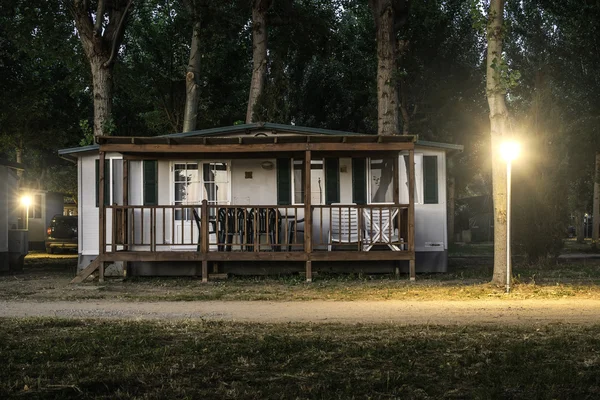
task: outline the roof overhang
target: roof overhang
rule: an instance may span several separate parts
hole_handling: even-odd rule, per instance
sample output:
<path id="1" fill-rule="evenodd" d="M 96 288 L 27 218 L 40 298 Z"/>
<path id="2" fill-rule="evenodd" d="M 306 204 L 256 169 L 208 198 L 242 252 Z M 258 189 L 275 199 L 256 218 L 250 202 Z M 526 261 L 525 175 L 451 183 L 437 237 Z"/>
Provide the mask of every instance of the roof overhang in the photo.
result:
<path id="1" fill-rule="evenodd" d="M 24 170 L 24 166 L 22 164 L 6 160 L 4 160 L 0 159 L 0 166 L 4 166 L 15 170 Z"/>
<path id="2" fill-rule="evenodd" d="M 59 150 L 59 156 L 70 161 L 75 161 L 80 154 L 95 153 L 101 150 L 107 152 L 119 152 L 131 158 L 154 156 L 165 158 L 169 155 L 173 157 L 190 157 L 195 153 L 202 153 L 204 158 L 211 155 L 222 156 L 227 153 L 238 158 L 240 153 L 246 153 L 251 157 L 258 157 L 276 152 L 293 153 L 309 150 L 317 152 L 321 151 L 359 154 L 363 152 L 401 151 L 416 147 L 440 150 L 453 154 L 463 151 L 463 146 L 451 144 L 418 140 L 416 135 L 407 135 L 382 136 L 290 125 L 267 123 L 251 123 L 152 137 L 129 137 L 101 136 L 96 138 L 97 144 L 86 146 Z"/>
<path id="3" fill-rule="evenodd" d="M 418 147 L 428 148 L 432 149 L 445 151 L 451 155 L 462 152 L 464 150 L 464 146 L 455 144 L 436 142 L 431 141 L 417 140 L 416 145 Z"/>
<path id="4" fill-rule="evenodd" d="M 235 155 L 268 154 L 276 153 L 281 154 L 309 151 L 320 152 L 338 152 L 342 153 L 353 152 L 390 152 L 414 149 L 416 137 L 411 135 L 395 136 L 361 135 L 310 135 L 229 137 L 215 136 L 194 136 L 132 137 L 101 136 L 96 139 L 102 152 L 116 152 L 133 155 L 144 155 L 203 154 L 203 156 L 225 154 Z"/>

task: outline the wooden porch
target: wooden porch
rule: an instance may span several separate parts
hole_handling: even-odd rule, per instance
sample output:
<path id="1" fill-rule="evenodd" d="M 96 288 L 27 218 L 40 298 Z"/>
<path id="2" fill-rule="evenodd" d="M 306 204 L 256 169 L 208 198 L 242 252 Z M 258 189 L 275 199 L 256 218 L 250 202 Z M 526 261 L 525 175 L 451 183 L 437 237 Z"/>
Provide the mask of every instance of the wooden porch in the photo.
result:
<path id="1" fill-rule="evenodd" d="M 107 152 L 117 152 L 123 154 L 123 196 L 121 205 L 104 205 L 104 168 L 99 168 L 99 255 L 94 265 L 81 272 L 77 279 L 98 269 L 101 280 L 104 275 L 104 264 L 111 262 L 197 262 L 202 265 L 202 281 L 207 281 L 209 263 L 245 261 L 303 262 L 305 267 L 307 281 L 312 281 L 312 261 L 408 261 L 411 281 L 415 279 L 414 189 L 415 185 L 414 156 L 414 136 L 385 137 L 370 135 L 336 136 L 277 136 L 275 132 L 272 136 L 250 137 L 214 137 L 142 138 L 100 137 L 99 165 L 103 165 Z M 306 195 L 302 205 L 263 204 L 246 205 L 234 204 L 210 204 L 204 199 L 201 204 L 144 206 L 129 204 L 129 163 L 133 160 L 151 160 L 286 157 L 303 160 L 304 175 L 311 177 L 311 159 L 318 157 L 399 157 L 401 151 L 408 154 L 408 204 L 400 204 L 398 161 L 392 164 L 393 199 L 392 203 L 364 204 L 311 204 L 311 195 Z M 304 179 L 304 193 L 311 194 L 311 179 Z"/>

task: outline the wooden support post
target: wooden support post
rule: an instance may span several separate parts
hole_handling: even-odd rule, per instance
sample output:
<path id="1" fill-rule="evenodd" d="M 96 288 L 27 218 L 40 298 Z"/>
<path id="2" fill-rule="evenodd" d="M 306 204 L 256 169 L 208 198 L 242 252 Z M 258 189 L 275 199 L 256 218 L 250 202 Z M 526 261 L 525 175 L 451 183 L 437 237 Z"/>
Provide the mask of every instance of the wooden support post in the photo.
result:
<path id="1" fill-rule="evenodd" d="M 202 263 L 202 281 L 203 283 L 207 283 L 208 281 L 208 262 L 205 260 L 203 260 Z"/>
<path id="2" fill-rule="evenodd" d="M 200 236 L 201 244 L 200 249 L 202 254 L 207 254 L 209 250 L 209 218 L 208 203 L 206 199 L 203 199 L 201 206 L 201 229 Z M 206 260 L 202 260 L 202 282 L 204 283 L 208 282 L 208 264 Z"/>
<path id="3" fill-rule="evenodd" d="M 399 152 L 394 155 L 394 161 L 392 166 L 393 172 L 393 198 L 394 206 L 398 211 L 396 219 L 398 223 L 398 241 L 401 234 L 401 227 L 400 223 L 401 214 L 399 204 L 400 206 L 399 183 L 399 165 L 401 156 Z M 399 261 L 394 261 L 394 271 L 396 279 L 399 279 L 400 275 Z M 390 221 L 390 227 L 393 232 L 394 229 L 394 221 Z M 394 236 L 391 234 L 390 238 Z"/>
<path id="4" fill-rule="evenodd" d="M 412 281 L 416 280 L 415 251 L 415 201 L 414 197 L 415 189 L 415 173 L 414 152 L 414 148 L 409 151 L 409 200 L 408 223 L 408 242 L 409 250 L 414 258 L 409 261 L 409 266 L 410 280 Z"/>
<path id="5" fill-rule="evenodd" d="M 105 262 L 104 261 L 100 261 L 99 268 L 99 282 L 102 283 L 104 282 L 105 264 Z"/>
<path id="6" fill-rule="evenodd" d="M 306 282 L 312 282 L 312 270 L 311 259 L 310 259 L 312 251 L 312 216 L 311 193 L 311 151 L 307 150 L 305 153 L 304 173 L 305 177 L 304 182 L 304 201 L 305 205 L 304 226 L 304 247 L 307 258 L 306 265 Z"/>
<path id="7" fill-rule="evenodd" d="M 312 262 L 311 260 L 307 260 L 305 263 L 305 268 L 306 282 L 310 283 L 311 281 L 312 283 Z"/>
<path id="8" fill-rule="evenodd" d="M 99 175 L 98 184 L 98 198 L 99 202 L 98 206 L 99 210 L 99 256 L 100 260 L 99 269 L 99 282 L 104 282 L 104 266 L 103 256 L 106 252 L 106 230 L 105 215 L 106 217 L 105 208 L 105 197 L 107 194 L 104 189 L 105 185 L 104 183 L 106 178 L 105 175 L 105 153 L 102 151 L 99 152 L 99 160 L 98 171 Z"/>
<path id="9" fill-rule="evenodd" d="M 400 153 L 396 153 L 394 157 L 394 161 L 392 166 L 393 172 L 393 201 L 395 206 L 398 207 L 400 203 L 399 188 L 399 171 Z"/>
<path id="10" fill-rule="evenodd" d="M 128 220 L 129 210 L 125 207 L 129 205 L 129 198 L 128 194 L 129 190 L 129 161 L 124 159 L 123 160 L 123 175 L 122 202 L 124 207 L 122 211 L 121 217 L 122 219 L 121 232 L 123 248 L 124 251 L 130 251 L 128 236 L 129 229 L 128 228 Z M 126 279 L 129 274 L 129 261 L 122 261 L 123 271 L 123 277 Z"/>

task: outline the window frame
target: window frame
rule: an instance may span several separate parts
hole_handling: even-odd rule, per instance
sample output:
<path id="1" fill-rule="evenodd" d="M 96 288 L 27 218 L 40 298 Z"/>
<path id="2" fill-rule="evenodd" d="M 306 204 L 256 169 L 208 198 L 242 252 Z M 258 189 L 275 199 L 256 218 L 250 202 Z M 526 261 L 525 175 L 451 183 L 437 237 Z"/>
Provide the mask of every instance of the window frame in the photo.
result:
<path id="1" fill-rule="evenodd" d="M 295 190 L 294 167 L 294 161 L 301 162 L 302 168 L 301 167 L 302 175 L 300 175 L 306 179 L 304 172 L 304 163 L 305 159 L 303 158 L 298 159 L 290 158 L 290 174 L 291 184 L 290 182 L 291 190 L 291 205 L 304 205 L 305 201 L 296 203 L 295 198 Z M 313 164 L 314 165 L 321 165 L 321 169 L 323 172 L 323 200 L 322 204 L 325 205 L 326 204 L 325 193 L 326 190 L 325 185 L 325 158 L 316 158 L 311 160 L 311 171 L 313 170 Z M 304 182 L 301 182 L 302 188 L 302 193 L 304 190 Z M 314 168 L 316 171 L 320 168 Z M 304 192 L 304 200 L 306 195 Z"/>
<path id="2" fill-rule="evenodd" d="M 205 183 L 204 178 L 204 164 L 225 163 L 227 166 L 227 178 L 228 194 L 225 206 L 226 205 L 230 205 L 232 196 L 231 160 L 227 159 L 228 160 L 185 160 L 171 161 L 170 166 L 169 193 L 171 205 L 176 205 L 175 194 L 175 184 L 174 173 L 176 164 L 198 164 L 199 183 L 202 188 Z M 211 204 L 219 204 L 217 201 L 213 202 L 204 197 L 204 189 L 201 192 L 201 199 L 198 205 L 204 200 L 207 200 Z M 196 203 L 186 203 L 183 205 L 193 205 Z"/>
<path id="3" fill-rule="evenodd" d="M 123 157 L 114 156 L 110 156 L 105 158 L 105 162 L 109 162 L 109 182 L 105 184 L 105 189 L 107 184 L 108 186 L 108 204 L 105 199 L 105 202 L 104 207 L 109 206 L 113 204 L 113 189 L 114 181 L 113 160 L 123 160 Z M 94 159 L 95 188 L 95 202 L 95 207 L 99 208 L 100 205 L 99 200 L 99 175 L 100 161 L 99 157 Z M 98 165 L 98 173 L 96 176 L 96 162 Z M 106 189 L 104 194 L 106 200 L 107 196 Z M 105 178 L 106 181 L 106 175 Z"/>

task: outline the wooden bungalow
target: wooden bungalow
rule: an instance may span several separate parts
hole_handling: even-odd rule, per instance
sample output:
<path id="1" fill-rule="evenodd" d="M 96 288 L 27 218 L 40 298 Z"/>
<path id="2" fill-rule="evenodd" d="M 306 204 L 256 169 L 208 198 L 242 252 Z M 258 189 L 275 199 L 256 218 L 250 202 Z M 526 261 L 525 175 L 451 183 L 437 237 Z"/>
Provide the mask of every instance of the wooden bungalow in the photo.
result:
<path id="1" fill-rule="evenodd" d="M 155 137 L 98 137 L 96 145 L 59 151 L 61 155 L 77 161 L 79 174 L 79 220 L 80 272 L 77 279 L 81 280 L 97 269 L 102 279 L 107 265 L 122 266 L 125 273 L 141 275 L 201 275 L 206 282 L 210 265 L 224 272 L 241 265 L 301 265 L 310 282 L 314 265 L 337 264 L 348 267 L 355 263 L 384 265 L 397 273 L 404 267 L 414 280 L 417 270 L 445 272 L 447 251 L 445 168 L 446 154 L 462 150 L 462 146 L 420 141 L 414 136 L 377 136 L 276 124 L 265 123 L 243 125 Z M 423 261 L 423 269 L 418 268 L 419 258 Z"/>

